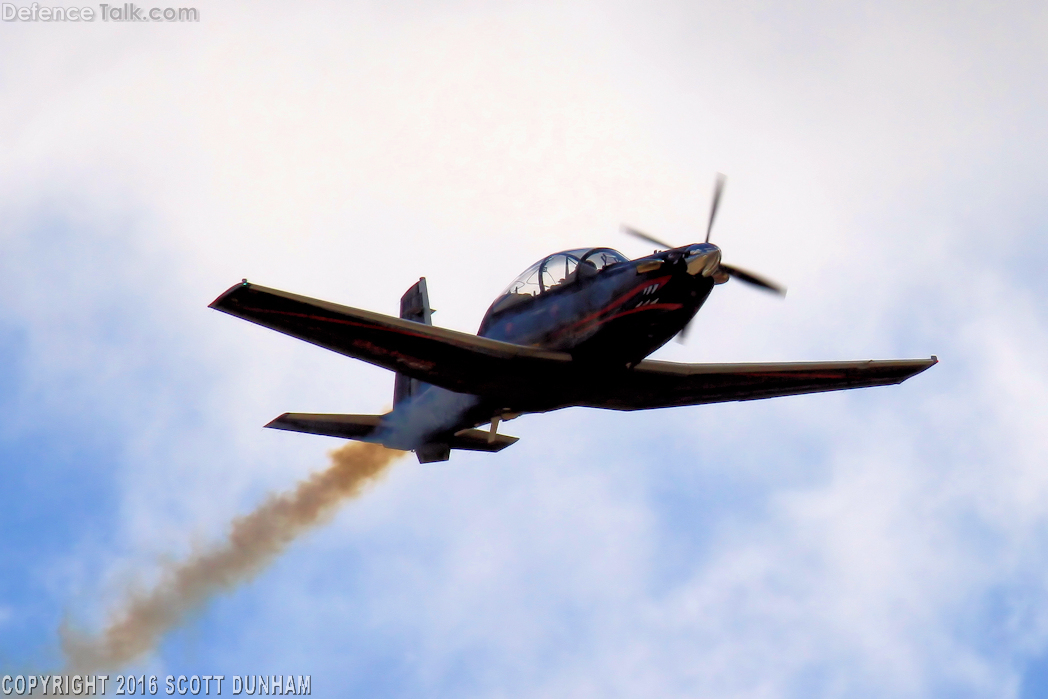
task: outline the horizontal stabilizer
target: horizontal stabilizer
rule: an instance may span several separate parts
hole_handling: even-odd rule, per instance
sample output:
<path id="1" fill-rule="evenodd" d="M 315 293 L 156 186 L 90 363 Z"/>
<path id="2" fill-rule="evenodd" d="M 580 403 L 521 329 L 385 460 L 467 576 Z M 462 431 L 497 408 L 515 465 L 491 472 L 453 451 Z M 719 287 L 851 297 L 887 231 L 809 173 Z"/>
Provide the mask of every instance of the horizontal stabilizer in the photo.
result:
<path id="1" fill-rule="evenodd" d="M 455 434 L 449 441 L 449 446 L 453 449 L 487 452 L 497 452 L 517 442 L 520 438 L 512 436 L 499 434 L 491 436 L 489 431 L 474 429 L 466 429 Z"/>
<path id="2" fill-rule="evenodd" d="M 381 423 L 383 415 L 326 414 L 286 413 L 269 422 L 265 427 L 276 429 L 349 439 L 367 439 Z M 453 449 L 488 452 L 498 452 L 518 441 L 517 437 L 499 434 L 492 435 L 487 431 L 475 429 L 465 429 L 447 439 L 447 446 Z"/>
<path id="3" fill-rule="evenodd" d="M 362 439 L 370 435 L 380 423 L 383 416 L 379 415 L 323 414 L 285 413 L 264 426 L 269 428 L 349 439 Z"/>

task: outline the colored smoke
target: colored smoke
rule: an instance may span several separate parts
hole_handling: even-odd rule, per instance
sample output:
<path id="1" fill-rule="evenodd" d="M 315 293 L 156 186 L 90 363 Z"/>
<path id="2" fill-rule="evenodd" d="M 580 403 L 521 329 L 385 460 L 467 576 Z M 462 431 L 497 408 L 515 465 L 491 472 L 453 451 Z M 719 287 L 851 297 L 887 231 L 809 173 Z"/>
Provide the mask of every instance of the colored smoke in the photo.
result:
<path id="1" fill-rule="evenodd" d="M 133 593 L 98 636 L 85 636 L 64 626 L 61 632 L 63 650 L 70 670 L 82 672 L 116 669 L 150 652 L 167 632 L 176 627 L 192 612 L 202 607 L 212 597 L 249 579 L 279 555 L 297 537 L 330 517 L 343 500 L 358 496 L 366 486 L 382 477 L 394 460 L 404 453 L 373 444 L 353 442 L 331 453 L 332 466 L 302 482 L 291 492 L 272 496 L 251 513 L 233 521 L 228 540 L 168 569 L 154 589 L 141 593 Z"/>

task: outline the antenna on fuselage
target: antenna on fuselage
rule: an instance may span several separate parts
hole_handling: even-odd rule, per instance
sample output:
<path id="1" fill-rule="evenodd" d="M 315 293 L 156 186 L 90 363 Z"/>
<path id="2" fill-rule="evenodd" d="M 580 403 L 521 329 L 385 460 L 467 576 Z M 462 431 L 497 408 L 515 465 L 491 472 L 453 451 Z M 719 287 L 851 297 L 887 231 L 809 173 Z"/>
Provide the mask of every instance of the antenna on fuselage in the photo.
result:
<path id="1" fill-rule="evenodd" d="M 726 180 L 726 176 L 721 173 L 717 173 L 710 214 L 705 242 L 709 243 L 713 224 L 715 219 L 723 189 L 724 184 Z"/>

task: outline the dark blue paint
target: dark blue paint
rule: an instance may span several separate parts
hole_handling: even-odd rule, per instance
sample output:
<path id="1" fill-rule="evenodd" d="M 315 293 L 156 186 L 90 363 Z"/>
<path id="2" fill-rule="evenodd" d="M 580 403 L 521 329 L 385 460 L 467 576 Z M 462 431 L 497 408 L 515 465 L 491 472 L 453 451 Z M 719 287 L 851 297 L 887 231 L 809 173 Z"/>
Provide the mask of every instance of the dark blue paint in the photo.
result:
<path id="1" fill-rule="evenodd" d="M 619 370 L 635 365 L 670 340 L 690 322 L 711 292 L 715 279 L 688 269 L 688 262 L 707 255 L 719 259 L 720 249 L 707 242 L 664 251 L 634 260 L 626 260 L 586 273 L 586 255 L 609 249 L 599 248 L 579 255 L 582 261 L 565 281 L 531 296 L 514 294 L 512 288 L 494 301 L 483 319 L 477 335 L 515 344 L 569 352 L 578 361 L 595 369 Z M 444 439 L 458 431 L 484 424 L 503 412 L 506 406 L 486 404 L 481 398 L 426 385 L 415 395 L 397 404 L 369 440 L 397 448 L 412 449 Z"/>

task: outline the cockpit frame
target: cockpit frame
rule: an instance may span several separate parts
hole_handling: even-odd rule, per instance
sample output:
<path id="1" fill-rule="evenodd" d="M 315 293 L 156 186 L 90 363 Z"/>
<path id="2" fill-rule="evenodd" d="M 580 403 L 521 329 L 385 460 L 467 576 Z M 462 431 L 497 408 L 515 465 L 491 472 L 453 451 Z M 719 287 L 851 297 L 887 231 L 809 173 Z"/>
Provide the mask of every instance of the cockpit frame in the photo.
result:
<path id="1" fill-rule="evenodd" d="M 496 299 L 489 308 L 489 315 L 497 314 L 544 295 L 569 288 L 578 281 L 595 277 L 607 269 L 629 260 L 619 252 L 607 247 L 597 247 L 566 250 L 548 255 L 532 265 L 516 277 Z M 563 259 L 563 269 L 559 268 Z"/>

